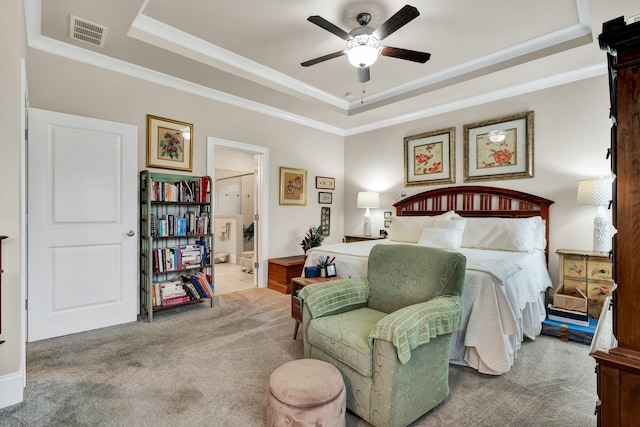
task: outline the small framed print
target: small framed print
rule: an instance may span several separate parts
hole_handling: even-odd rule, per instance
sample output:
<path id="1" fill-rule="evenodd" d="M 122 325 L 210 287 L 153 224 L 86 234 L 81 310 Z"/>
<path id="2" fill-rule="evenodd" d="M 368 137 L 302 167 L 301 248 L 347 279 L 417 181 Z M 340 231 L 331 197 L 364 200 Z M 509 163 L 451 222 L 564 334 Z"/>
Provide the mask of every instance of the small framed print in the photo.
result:
<path id="1" fill-rule="evenodd" d="M 316 179 L 316 188 L 319 189 L 335 190 L 335 178 L 317 176 Z"/>
<path id="2" fill-rule="evenodd" d="M 384 214 L 384 219 L 390 219 L 392 214 L 392 212 L 390 211 L 385 211 Z"/>
<path id="3" fill-rule="evenodd" d="M 336 265 L 334 264 L 328 264 L 326 267 L 326 276 L 329 277 L 335 277 L 337 276 Z"/>
<path id="4" fill-rule="evenodd" d="M 155 116 L 151 115 L 147 115 L 147 167 L 186 171 L 192 172 L 192 164 L 193 152 L 192 148 L 193 134 L 193 124 Z"/>
<path id="5" fill-rule="evenodd" d="M 327 207 L 322 207 L 321 210 L 320 230 L 320 234 L 323 236 L 329 236 L 330 234 L 330 224 L 331 208 Z"/>
<path id="6" fill-rule="evenodd" d="M 280 196 L 279 201 L 280 205 L 306 205 L 307 201 L 306 197 L 307 173 L 307 169 L 300 169 L 284 167 L 280 167 Z"/>
<path id="7" fill-rule="evenodd" d="M 391 224 L 391 220 L 384 220 L 384 226 L 385 228 L 389 228 Z"/>
<path id="8" fill-rule="evenodd" d="M 323 204 L 332 204 L 332 193 L 330 192 L 319 192 L 318 195 L 318 203 Z"/>

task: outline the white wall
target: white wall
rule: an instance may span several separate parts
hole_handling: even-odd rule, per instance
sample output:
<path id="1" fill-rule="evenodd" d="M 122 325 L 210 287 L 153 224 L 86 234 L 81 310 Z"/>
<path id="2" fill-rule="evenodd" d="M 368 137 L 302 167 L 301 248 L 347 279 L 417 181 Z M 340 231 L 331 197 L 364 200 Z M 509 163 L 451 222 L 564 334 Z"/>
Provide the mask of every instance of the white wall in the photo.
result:
<path id="1" fill-rule="evenodd" d="M 509 188 L 538 195 L 554 201 L 550 209 L 550 274 L 557 285 L 558 260 L 555 251 L 560 248 L 591 250 L 594 207 L 576 205 L 578 180 L 610 174 L 610 165 L 605 156 L 610 143 L 611 122 L 608 117 L 609 98 L 607 76 L 602 76 L 447 114 L 350 137 L 345 144 L 345 233 L 360 233 L 362 228 L 362 209 L 355 208 L 357 191 L 368 189 L 380 192 L 381 208 L 372 210 L 372 234 L 383 227 L 383 211 L 395 211 L 392 205 L 401 198 L 401 194 L 411 195 L 437 187 L 433 186 L 404 187 L 403 137 L 454 126 L 456 130 L 456 185 L 463 185 L 463 125 L 526 111 L 534 111 L 534 178 L 482 182 L 474 184 Z"/>

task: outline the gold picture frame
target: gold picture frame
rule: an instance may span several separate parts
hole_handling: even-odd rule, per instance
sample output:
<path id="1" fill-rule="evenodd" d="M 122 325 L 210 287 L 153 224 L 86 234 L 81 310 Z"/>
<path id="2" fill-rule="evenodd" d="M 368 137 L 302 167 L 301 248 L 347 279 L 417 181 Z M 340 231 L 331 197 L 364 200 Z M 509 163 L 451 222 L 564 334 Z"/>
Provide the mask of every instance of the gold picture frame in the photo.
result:
<path id="1" fill-rule="evenodd" d="M 279 201 L 280 205 L 307 205 L 307 170 L 303 169 L 284 167 L 280 167 L 280 182 Z"/>
<path id="2" fill-rule="evenodd" d="M 147 115 L 147 167 L 185 171 L 192 172 L 193 148 L 192 150 L 193 132 L 193 124 L 151 115 Z"/>
<path id="3" fill-rule="evenodd" d="M 534 147 L 534 111 L 529 111 L 499 118 L 463 125 L 464 141 L 464 182 L 528 178 L 533 178 Z"/>
<path id="4" fill-rule="evenodd" d="M 452 127 L 410 136 L 404 138 L 404 186 L 447 184 L 455 183 L 455 128 Z"/>

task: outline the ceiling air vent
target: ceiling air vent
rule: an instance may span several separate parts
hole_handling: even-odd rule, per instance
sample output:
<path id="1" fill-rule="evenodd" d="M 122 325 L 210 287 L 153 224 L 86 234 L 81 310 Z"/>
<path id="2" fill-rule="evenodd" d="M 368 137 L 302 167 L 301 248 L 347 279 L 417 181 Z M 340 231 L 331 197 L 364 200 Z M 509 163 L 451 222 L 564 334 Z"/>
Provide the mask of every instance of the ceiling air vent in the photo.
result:
<path id="1" fill-rule="evenodd" d="M 108 29 L 107 27 L 97 24 L 82 18 L 71 15 L 70 18 L 70 38 L 91 44 L 95 46 L 103 47 L 105 42 Z"/>

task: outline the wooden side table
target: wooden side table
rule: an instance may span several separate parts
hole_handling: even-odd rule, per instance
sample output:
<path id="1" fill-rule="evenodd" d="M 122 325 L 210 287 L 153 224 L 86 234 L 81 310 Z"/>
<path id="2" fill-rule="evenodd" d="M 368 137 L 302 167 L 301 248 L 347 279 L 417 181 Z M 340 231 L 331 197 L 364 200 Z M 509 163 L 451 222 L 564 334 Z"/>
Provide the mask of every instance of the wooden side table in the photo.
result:
<path id="1" fill-rule="evenodd" d="M 268 259 L 268 288 L 287 294 L 291 292 L 291 280 L 292 278 L 301 276 L 306 258 L 304 254 L 297 256 Z"/>
<path id="2" fill-rule="evenodd" d="M 612 272 L 612 262 L 607 253 L 602 253 L 580 250 L 558 249 L 557 252 L 560 258 L 559 279 L 559 285 L 564 285 L 564 293 L 570 295 L 579 297 L 578 288 L 588 299 L 588 313 L 591 318 L 599 318 L 604 300 L 611 295 L 611 290 L 613 285 Z"/>
<path id="3" fill-rule="evenodd" d="M 299 326 L 302 321 L 302 310 L 298 294 L 301 289 L 308 285 L 311 285 L 328 281 L 338 280 L 342 277 L 316 277 L 312 278 L 296 277 L 291 280 L 292 285 L 291 294 L 291 315 L 295 322 L 295 326 L 293 338 L 295 341 L 299 327 Z"/>
<path id="4" fill-rule="evenodd" d="M 345 243 L 349 243 L 361 241 L 372 240 L 382 240 L 387 238 L 383 236 L 378 236 L 374 235 L 370 236 L 360 235 L 345 235 L 343 239 Z"/>

